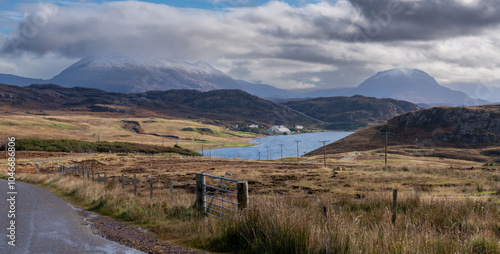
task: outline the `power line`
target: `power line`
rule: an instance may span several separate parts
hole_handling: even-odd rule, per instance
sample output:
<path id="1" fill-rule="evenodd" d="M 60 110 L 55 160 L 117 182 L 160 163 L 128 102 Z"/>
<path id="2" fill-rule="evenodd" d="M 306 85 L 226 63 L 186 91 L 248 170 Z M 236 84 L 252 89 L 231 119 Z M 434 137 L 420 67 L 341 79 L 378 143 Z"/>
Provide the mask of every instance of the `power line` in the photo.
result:
<path id="1" fill-rule="evenodd" d="M 285 144 L 279 144 L 281 148 L 281 162 L 283 162 L 283 145 Z"/>
<path id="2" fill-rule="evenodd" d="M 300 141 L 293 141 L 297 143 L 297 163 L 300 163 L 299 158 L 299 142 L 302 142 Z"/>

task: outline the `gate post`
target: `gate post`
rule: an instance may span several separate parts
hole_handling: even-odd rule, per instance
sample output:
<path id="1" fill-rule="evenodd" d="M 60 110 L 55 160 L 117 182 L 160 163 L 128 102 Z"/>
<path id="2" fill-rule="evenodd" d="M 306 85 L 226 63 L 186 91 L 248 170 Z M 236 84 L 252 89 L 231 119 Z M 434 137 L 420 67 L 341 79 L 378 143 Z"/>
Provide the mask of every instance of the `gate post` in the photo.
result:
<path id="1" fill-rule="evenodd" d="M 237 183 L 237 193 L 238 209 L 241 210 L 247 207 L 248 207 L 248 182 L 246 181 L 241 181 Z"/>
<path id="2" fill-rule="evenodd" d="M 204 203 L 205 200 L 204 191 L 205 180 L 203 175 L 197 173 L 195 177 L 196 181 L 196 199 L 194 204 L 194 208 L 199 211 L 203 211 Z"/>

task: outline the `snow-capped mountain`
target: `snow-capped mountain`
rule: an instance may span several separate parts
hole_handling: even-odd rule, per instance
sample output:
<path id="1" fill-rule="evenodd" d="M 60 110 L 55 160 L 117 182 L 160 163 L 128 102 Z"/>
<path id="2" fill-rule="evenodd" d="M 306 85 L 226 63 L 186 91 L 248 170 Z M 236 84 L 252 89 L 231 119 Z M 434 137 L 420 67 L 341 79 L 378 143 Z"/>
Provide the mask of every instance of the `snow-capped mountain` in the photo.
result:
<path id="1" fill-rule="evenodd" d="M 463 92 L 453 90 L 440 85 L 434 78 L 423 71 L 416 69 L 392 69 L 376 73 L 364 81 L 358 87 L 352 88 L 348 88 L 321 90 L 302 94 L 301 97 L 317 97 L 340 96 L 352 96 L 357 94 L 370 97 L 398 99 L 420 104 L 422 106 L 438 106 L 442 105 L 451 106 L 464 106 L 488 104 L 488 101 L 473 99 Z"/>
<path id="2" fill-rule="evenodd" d="M 393 69 L 380 72 L 369 78 L 360 84 L 353 92 L 357 94 L 381 98 L 390 98 L 404 100 L 416 103 L 423 103 L 431 105 L 448 105 L 452 106 L 481 104 L 483 102 L 472 99 L 464 93 L 450 89 L 440 85 L 435 79 L 423 71 L 415 69 Z"/>
<path id="3" fill-rule="evenodd" d="M 133 93 L 139 93 L 153 90 L 190 89 L 205 91 L 223 89 L 239 89 L 254 95 L 265 98 L 286 96 L 284 95 L 290 92 L 267 85 L 251 83 L 235 79 L 221 71 L 204 62 L 191 63 L 187 62 L 176 62 L 161 58 L 127 55 L 105 55 L 101 56 L 93 56 L 84 58 L 70 66 L 59 74 L 49 80 L 33 79 L 4 74 L 0 74 L 0 83 L 11 84 L 22 86 L 26 86 L 37 83 L 51 83 L 60 85 L 64 87 L 85 87 L 101 89 L 110 92 Z"/>
<path id="4" fill-rule="evenodd" d="M 97 88 L 113 92 L 143 92 L 153 90 L 184 89 L 193 89 L 204 91 L 219 89 L 243 89 L 234 79 L 204 62 L 191 63 L 170 61 L 165 59 L 136 56 L 112 55 L 107 56 L 98 56 L 88 57 L 81 60 L 72 65 L 53 78 L 50 82 L 70 87 L 79 86 Z"/>

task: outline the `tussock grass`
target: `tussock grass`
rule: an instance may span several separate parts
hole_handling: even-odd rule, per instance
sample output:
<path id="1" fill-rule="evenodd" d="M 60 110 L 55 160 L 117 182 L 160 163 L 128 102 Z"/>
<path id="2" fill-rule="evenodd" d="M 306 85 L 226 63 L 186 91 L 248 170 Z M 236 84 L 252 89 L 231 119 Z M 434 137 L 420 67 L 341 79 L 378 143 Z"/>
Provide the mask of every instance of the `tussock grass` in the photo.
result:
<path id="1" fill-rule="evenodd" d="M 19 179 L 48 187 L 88 209 L 126 221 L 131 221 L 145 226 L 165 238 L 176 239 L 185 244 L 212 251 L 240 253 L 500 253 L 500 207 L 498 203 L 470 199 L 432 196 L 418 191 L 409 191 L 401 193 L 398 200 L 396 225 L 391 224 L 391 191 L 384 191 L 369 193 L 359 200 L 346 195 L 333 199 L 324 199 L 317 197 L 251 195 L 250 207 L 238 214 L 230 215 L 221 220 L 202 216 L 191 207 L 195 195 L 182 190 L 176 190 L 174 201 L 167 195 L 157 195 L 151 200 L 147 197 L 140 198 L 126 192 L 122 192 L 119 186 L 111 182 L 104 185 L 72 177 L 53 175 L 32 175 L 22 174 Z"/>

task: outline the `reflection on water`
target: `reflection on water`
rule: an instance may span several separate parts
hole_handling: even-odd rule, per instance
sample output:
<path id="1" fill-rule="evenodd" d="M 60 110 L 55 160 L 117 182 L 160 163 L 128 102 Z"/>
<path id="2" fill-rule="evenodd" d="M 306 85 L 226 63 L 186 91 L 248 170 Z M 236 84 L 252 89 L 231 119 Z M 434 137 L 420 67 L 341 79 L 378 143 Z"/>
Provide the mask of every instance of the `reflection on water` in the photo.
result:
<path id="1" fill-rule="evenodd" d="M 354 132 L 317 132 L 315 133 L 310 133 L 290 135 L 285 135 L 269 136 L 264 138 L 252 140 L 251 143 L 258 143 L 259 145 L 249 147 L 225 148 L 206 150 L 203 152 L 205 156 L 212 155 L 213 157 L 226 158 L 238 158 L 254 160 L 258 160 L 260 155 L 261 160 L 271 159 L 271 160 L 281 158 L 281 154 L 285 157 L 297 156 L 297 142 L 298 144 L 299 155 L 301 156 L 322 146 L 324 141 L 329 141 L 325 144 L 329 144 L 341 139 L 353 133 Z"/>

